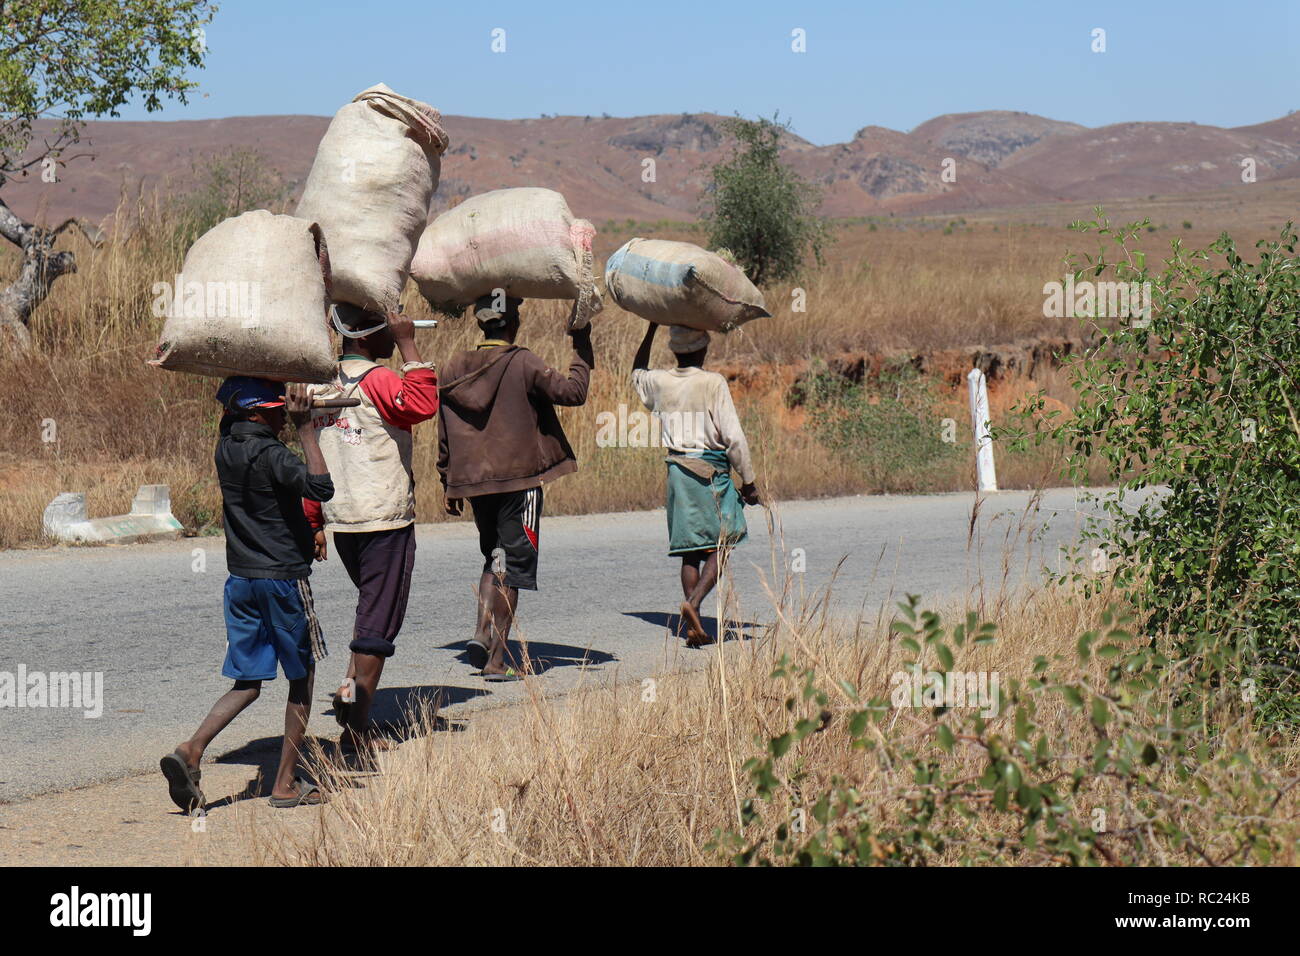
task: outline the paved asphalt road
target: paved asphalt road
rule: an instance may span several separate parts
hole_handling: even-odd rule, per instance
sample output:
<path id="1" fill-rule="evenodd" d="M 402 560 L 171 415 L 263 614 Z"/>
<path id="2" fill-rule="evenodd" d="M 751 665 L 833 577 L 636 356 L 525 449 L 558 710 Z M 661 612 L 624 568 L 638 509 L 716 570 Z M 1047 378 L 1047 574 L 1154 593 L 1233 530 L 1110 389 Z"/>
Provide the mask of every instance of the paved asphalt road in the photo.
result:
<path id="1" fill-rule="evenodd" d="M 223 538 L 199 538 L 149 545 L 0 552 L 0 683 L 4 672 L 103 672 L 103 714 L 96 719 L 65 709 L 0 708 L 0 802 L 153 770 L 159 756 L 187 737 L 228 683 L 219 673 L 225 647 L 221 595 L 225 575 Z M 803 548 L 805 590 L 823 589 L 842 558 L 832 597 L 837 615 L 869 615 L 910 590 L 933 602 L 959 598 L 983 581 L 996 590 L 1008 554 L 1013 584 L 1056 562 L 1060 546 L 1075 540 L 1082 518 L 1073 490 L 1046 492 L 1041 509 L 1026 518 L 1027 493 L 1003 492 L 982 502 L 975 545 L 967 547 L 974 495 L 880 496 L 788 503 L 779 507 L 783 542 L 769 533 L 761 509 L 747 509 L 752 535 L 732 561 L 741 620 L 760 623 L 772 620 L 761 583 L 774 564 Z M 544 519 L 539 592 L 521 595 L 520 623 L 533 655 L 547 666 L 542 682 L 547 691 L 568 689 L 581 681 L 629 680 L 703 663 L 706 653 L 685 650 L 669 631 L 680 596 L 676 564 L 665 555 L 666 533 L 663 511 Z M 488 685 L 474 675 L 459 649 L 473 627 L 475 582 L 481 562 L 472 523 L 420 526 L 411 602 L 396 657 L 388 664 L 377 707 L 382 717 L 396 718 L 413 695 L 440 694 L 449 714 L 508 701 L 522 692 L 520 686 Z M 334 736 L 329 697 L 344 672 L 355 592 L 335 557 L 314 572 L 312 583 L 331 655 L 318 670 L 312 730 Z M 267 684 L 262 697 L 217 740 L 208 758 L 250 745 L 263 746 L 282 732 L 284 681 Z"/>

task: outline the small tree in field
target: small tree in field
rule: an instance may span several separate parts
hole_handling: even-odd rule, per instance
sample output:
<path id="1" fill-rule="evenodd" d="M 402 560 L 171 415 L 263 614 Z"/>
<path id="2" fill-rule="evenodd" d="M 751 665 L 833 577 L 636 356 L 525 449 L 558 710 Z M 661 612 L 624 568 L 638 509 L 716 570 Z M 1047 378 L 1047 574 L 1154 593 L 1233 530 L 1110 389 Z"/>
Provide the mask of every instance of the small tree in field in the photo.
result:
<path id="1" fill-rule="evenodd" d="M 195 168 L 195 188 L 176 201 L 178 245 L 186 248 L 198 237 L 225 219 L 256 209 L 266 209 L 286 198 L 287 187 L 280 173 L 270 165 L 264 153 L 242 147 L 231 147 L 213 156 Z"/>
<path id="2" fill-rule="evenodd" d="M 0 189 L 10 179 L 38 171 L 46 181 L 57 181 L 60 156 L 76 142 L 87 117 L 113 115 L 137 93 L 151 112 L 161 108 L 163 97 L 186 102 L 186 93 L 198 85 L 184 77 L 188 67 L 202 67 L 206 50 L 202 28 L 211 18 L 212 7 L 207 0 L 0 0 Z M 0 235 L 21 249 L 23 258 L 16 281 L 0 291 L 0 338 L 12 338 L 20 348 L 30 341 L 26 324 L 60 276 L 77 271 L 73 252 L 53 250 L 59 236 L 71 227 L 86 228 L 74 218 L 50 229 L 22 221 L 0 198 Z"/>
<path id="3" fill-rule="evenodd" d="M 736 142 L 731 157 L 713 167 L 711 184 L 706 194 L 706 218 L 710 245 L 729 250 L 755 284 L 784 280 L 797 274 L 809 252 L 820 265 L 823 251 L 830 238 L 825 221 L 815 214 L 821 198 L 819 190 L 781 162 L 779 156 L 780 142 L 789 125 L 765 119 L 754 121 L 737 118 L 726 122 L 725 129 Z"/>

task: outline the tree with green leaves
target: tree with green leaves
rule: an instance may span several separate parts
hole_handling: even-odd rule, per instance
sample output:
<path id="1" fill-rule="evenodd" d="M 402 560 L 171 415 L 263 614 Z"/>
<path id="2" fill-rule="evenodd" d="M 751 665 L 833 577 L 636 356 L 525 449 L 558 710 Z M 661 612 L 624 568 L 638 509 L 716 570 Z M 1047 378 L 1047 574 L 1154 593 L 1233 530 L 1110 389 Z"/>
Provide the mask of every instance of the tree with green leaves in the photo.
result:
<path id="1" fill-rule="evenodd" d="M 726 121 L 725 130 L 735 140 L 732 155 L 712 168 L 712 181 L 705 194 L 705 217 L 709 230 L 709 242 L 715 248 L 727 249 L 755 284 L 788 279 L 799 272 L 809 252 L 820 266 L 830 237 L 826 221 L 815 214 L 821 199 L 820 191 L 780 160 L 780 144 L 790 125 L 767 119 L 751 121 L 739 117 Z"/>
<path id="2" fill-rule="evenodd" d="M 188 69 L 202 67 L 207 49 L 203 30 L 216 8 L 207 0 L 0 0 L 0 186 L 38 170 L 49 177 L 65 162 L 88 154 L 66 155 L 77 144 L 87 118 L 119 115 L 119 108 L 138 95 L 149 112 L 159 110 L 166 98 L 184 103 L 198 84 L 186 76 Z M 60 276 L 77 271 L 74 253 L 54 250 L 60 235 L 74 227 L 96 240 L 80 219 L 70 219 L 50 229 L 23 221 L 0 198 L 0 235 L 21 249 L 23 258 L 17 279 L 0 293 L 0 336 L 11 337 L 20 349 L 30 342 L 26 324 Z"/>
<path id="3" fill-rule="evenodd" d="M 1031 425 L 1005 431 L 1018 444 L 1049 442 L 1063 449 L 1071 478 L 1081 481 L 1094 454 L 1100 454 L 1122 496 L 1105 500 L 1106 519 L 1087 529 L 1085 546 L 1106 557 L 1112 574 L 1084 582 L 1093 587 L 1116 583 L 1142 615 L 1153 636 L 1181 666 L 1207 683 L 1249 699 L 1258 721 L 1269 725 L 1300 722 L 1300 631 L 1300 425 L 1300 239 L 1291 223 L 1247 259 L 1226 232 L 1206 250 L 1188 250 L 1176 239 L 1162 270 L 1152 269 L 1134 242 L 1148 222 L 1112 225 L 1099 214 L 1097 220 L 1073 225 L 1102 237 L 1099 253 L 1074 260 L 1075 279 L 1101 279 L 1152 292 L 1146 315 L 1084 319 L 1096 344 L 1068 361 L 1065 370 L 1079 399 L 1071 416 L 1044 411 L 1041 396 L 1024 409 Z"/>

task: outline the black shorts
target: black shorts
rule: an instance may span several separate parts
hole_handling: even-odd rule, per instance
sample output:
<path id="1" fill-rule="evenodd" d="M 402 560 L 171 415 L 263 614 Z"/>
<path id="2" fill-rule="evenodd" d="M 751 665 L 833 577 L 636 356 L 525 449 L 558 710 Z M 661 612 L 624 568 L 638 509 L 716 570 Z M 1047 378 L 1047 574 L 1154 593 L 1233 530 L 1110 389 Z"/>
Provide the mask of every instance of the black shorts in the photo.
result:
<path id="1" fill-rule="evenodd" d="M 359 593 L 352 641 L 349 648 L 353 652 L 391 658 L 395 651 L 395 641 L 401 628 L 407 607 L 416 547 L 414 523 L 402 528 L 369 532 L 335 532 L 333 538 L 336 553 Z"/>
<path id="2" fill-rule="evenodd" d="M 507 587 L 536 590 L 540 520 L 543 506 L 542 488 L 538 487 L 519 491 L 477 496 L 469 498 L 479 536 L 481 550 L 485 559 L 483 573 L 504 574 L 503 582 Z"/>

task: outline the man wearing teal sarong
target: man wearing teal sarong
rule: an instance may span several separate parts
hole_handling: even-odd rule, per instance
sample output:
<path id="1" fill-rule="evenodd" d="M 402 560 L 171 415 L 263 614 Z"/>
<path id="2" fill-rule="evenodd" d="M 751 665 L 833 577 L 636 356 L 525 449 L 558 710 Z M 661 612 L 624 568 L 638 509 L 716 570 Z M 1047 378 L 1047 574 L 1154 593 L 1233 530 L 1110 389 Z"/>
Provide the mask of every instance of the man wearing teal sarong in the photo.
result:
<path id="1" fill-rule="evenodd" d="M 670 555 L 682 557 L 681 578 L 684 598 L 680 608 L 688 647 L 699 647 L 715 640 L 706 630 L 699 613 L 702 602 L 718 582 L 720 553 L 744 541 L 748 534 L 742 506 L 759 504 L 749 449 L 725 378 L 702 368 L 709 343 L 709 333 L 676 326 L 671 328 L 669 346 L 678 360 L 676 369 L 649 369 L 649 358 L 657 325 L 651 323 L 634 359 L 633 386 L 642 402 L 659 420 L 662 443 L 667 452 L 667 513 Z M 730 474 L 734 468 L 743 483 L 738 492 Z"/>

